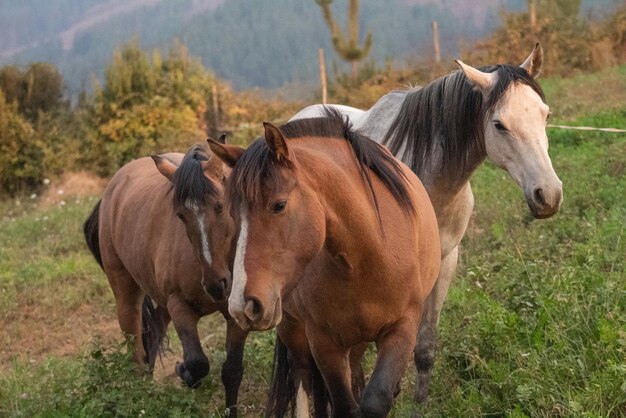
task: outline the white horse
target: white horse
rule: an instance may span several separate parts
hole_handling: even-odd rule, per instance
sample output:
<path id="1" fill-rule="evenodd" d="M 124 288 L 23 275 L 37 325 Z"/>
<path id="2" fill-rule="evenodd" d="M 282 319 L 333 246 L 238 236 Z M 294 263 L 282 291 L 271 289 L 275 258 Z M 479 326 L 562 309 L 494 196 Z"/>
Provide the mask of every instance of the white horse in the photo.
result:
<path id="1" fill-rule="evenodd" d="M 487 158 L 508 172 L 524 192 L 529 208 L 535 218 L 547 218 L 558 212 L 562 199 L 562 185 L 553 168 L 548 152 L 548 141 L 545 129 L 550 112 L 541 89 L 534 79 L 540 74 L 543 58 L 543 48 L 538 43 L 521 66 L 499 65 L 477 69 L 456 60 L 461 70 L 457 71 L 436 80 L 422 88 L 388 93 L 366 111 L 342 105 L 330 105 L 349 118 L 360 133 L 387 146 L 395 156 L 413 169 L 427 188 L 437 216 L 441 239 L 442 261 L 440 274 L 424 310 L 414 354 L 417 376 L 414 399 L 422 403 L 428 398 L 428 388 L 435 356 L 438 319 L 457 265 L 459 244 L 465 233 L 473 208 L 474 200 L 469 181 L 474 171 Z M 313 105 L 302 110 L 291 119 L 323 116 L 324 105 Z"/>

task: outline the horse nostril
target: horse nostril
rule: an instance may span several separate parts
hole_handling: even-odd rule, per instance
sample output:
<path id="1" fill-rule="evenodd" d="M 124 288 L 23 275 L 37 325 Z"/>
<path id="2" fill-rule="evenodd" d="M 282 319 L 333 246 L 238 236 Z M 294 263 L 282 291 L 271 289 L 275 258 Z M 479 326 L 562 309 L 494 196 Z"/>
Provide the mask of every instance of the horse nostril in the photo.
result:
<path id="1" fill-rule="evenodd" d="M 252 322 L 257 322 L 262 319 L 263 315 L 263 307 L 259 300 L 255 297 L 247 298 L 247 302 L 244 309 L 244 313 L 248 319 Z"/>
<path id="2" fill-rule="evenodd" d="M 546 203 L 544 194 L 542 189 L 541 188 L 537 188 L 536 190 L 535 188 L 533 195 L 535 202 L 541 205 L 542 206 L 546 206 Z"/>

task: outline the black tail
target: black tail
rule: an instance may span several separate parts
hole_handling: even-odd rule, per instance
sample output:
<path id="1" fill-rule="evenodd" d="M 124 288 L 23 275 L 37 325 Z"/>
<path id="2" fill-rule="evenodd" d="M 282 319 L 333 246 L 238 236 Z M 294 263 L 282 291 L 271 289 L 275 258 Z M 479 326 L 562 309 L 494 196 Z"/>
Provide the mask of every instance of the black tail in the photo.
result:
<path id="1" fill-rule="evenodd" d="M 101 200 L 97 202 L 92 212 L 85 222 L 83 227 L 84 235 L 87 245 L 90 250 L 98 263 L 103 269 L 103 263 L 102 261 L 99 243 L 99 212 Z"/>
<path id="2" fill-rule="evenodd" d="M 142 309 L 142 341 L 146 356 L 145 360 L 148 365 L 150 370 L 153 370 L 156 359 L 163 351 L 165 344 L 165 340 L 169 318 L 165 309 L 154 305 L 152 299 L 146 295 L 143 302 Z"/>
<path id="3" fill-rule="evenodd" d="M 295 396 L 296 392 L 290 366 L 288 350 L 277 334 L 276 338 L 274 358 L 271 383 L 265 410 L 265 417 L 272 417 L 283 418 L 288 412 L 289 404 L 292 403 L 291 413 L 293 416 L 295 408 Z"/>
<path id="4" fill-rule="evenodd" d="M 313 404 L 315 412 L 315 417 L 328 417 L 328 411 L 331 405 L 330 402 L 330 398 L 324 381 L 320 371 L 315 363 L 311 358 L 311 384 L 313 399 Z"/>

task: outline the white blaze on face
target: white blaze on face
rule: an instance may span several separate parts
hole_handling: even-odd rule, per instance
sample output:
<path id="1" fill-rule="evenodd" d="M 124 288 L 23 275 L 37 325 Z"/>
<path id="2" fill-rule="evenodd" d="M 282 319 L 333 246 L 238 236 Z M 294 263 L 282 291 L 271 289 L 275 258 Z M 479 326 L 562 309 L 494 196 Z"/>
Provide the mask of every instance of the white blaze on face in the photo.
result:
<path id="1" fill-rule="evenodd" d="M 233 276 L 232 289 L 229 298 L 229 313 L 235 318 L 237 318 L 237 313 L 242 313 L 245 307 L 244 292 L 247 281 L 247 276 L 244 263 L 248 237 L 248 229 L 247 210 L 243 206 L 240 213 L 241 225 L 236 250 L 233 272 Z"/>
<path id="2" fill-rule="evenodd" d="M 197 219 L 200 231 L 202 247 L 202 253 L 205 260 L 210 266 L 212 262 L 212 257 L 210 252 L 208 240 L 207 233 L 204 222 L 204 218 L 201 214 L 197 214 Z"/>
<path id="3" fill-rule="evenodd" d="M 210 265 L 212 264 L 212 258 L 209 246 L 207 231 L 205 227 L 205 219 L 203 214 L 199 207 L 194 203 L 190 201 L 187 201 L 186 205 L 193 213 L 196 218 L 197 223 L 201 239 L 202 255 L 205 261 Z"/>

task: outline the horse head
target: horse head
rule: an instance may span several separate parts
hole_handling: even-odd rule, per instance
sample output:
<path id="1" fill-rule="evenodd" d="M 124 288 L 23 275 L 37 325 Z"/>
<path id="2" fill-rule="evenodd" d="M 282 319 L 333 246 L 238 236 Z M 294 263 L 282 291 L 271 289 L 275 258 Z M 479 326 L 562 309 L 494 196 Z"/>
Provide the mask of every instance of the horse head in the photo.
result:
<path id="1" fill-rule="evenodd" d="M 224 209 L 224 186 L 225 174 L 222 161 L 208 153 L 205 145 L 196 145 L 187 152 L 180 166 L 176 165 L 164 155 L 152 155 L 157 168 L 173 185 L 173 210 L 184 226 L 196 257 L 201 266 L 203 289 L 216 301 L 225 299 L 230 291 L 231 277 L 230 268 L 231 243 L 234 232 L 234 224 L 232 219 Z"/>
<path id="2" fill-rule="evenodd" d="M 214 142 L 210 144 L 213 152 L 227 164 L 234 167 L 228 182 L 226 192 L 232 215 L 239 227 L 233 271 L 233 285 L 229 300 L 229 312 L 243 329 L 265 330 L 276 326 L 282 319 L 282 299 L 292 288 L 307 264 L 321 249 L 324 243 L 324 211 L 313 193 L 302 184 L 299 178 L 301 174 L 295 157 L 290 152 L 281 130 L 270 123 L 265 123 L 265 137 L 254 142 L 242 156 L 240 151 L 235 156 L 233 148 Z"/>
<path id="3" fill-rule="evenodd" d="M 562 183 L 554 171 L 548 152 L 548 139 L 546 133 L 546 124 L 550 115 L 549 108 L 544 102 L 541 90 L 534 80 L 541 72 L 543 57 L 542 47 L 537 44 L 530 55 L 520 67 L 508 66 L 498 66 L 496 70 L 485 72 L 465 64 L 460 61 L 456 61 L 473 87 L 482 93 L 484 106 L 487 106 L 484 123 L 484 135 L 485 147 L 488 158 L 498 166 L 506 170 L 523 190 L 529 207 L 535 218 L 547 218 L 558 212 L 562 201 Z"/>

